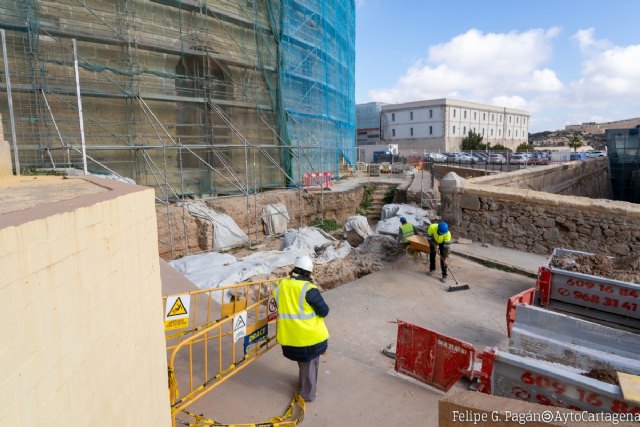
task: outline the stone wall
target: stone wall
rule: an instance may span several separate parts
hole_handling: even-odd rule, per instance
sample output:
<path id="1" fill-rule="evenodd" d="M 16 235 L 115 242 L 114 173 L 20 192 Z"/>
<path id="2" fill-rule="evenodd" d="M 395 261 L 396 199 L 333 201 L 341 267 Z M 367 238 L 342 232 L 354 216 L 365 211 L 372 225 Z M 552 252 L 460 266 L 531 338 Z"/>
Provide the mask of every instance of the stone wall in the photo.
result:
<path id="1" fill-rule="evenodd" d="M 640 206 L 631 203 L 581 197 L 555 195 L 538 191 L 472 184 L 459 178 L 455 183 L 455 191 L 443 195 L 443 217 L 451 223 L 455 235 L 490 244 L 548 255 L 555 247 L 615 255 L 626 255 L 640 251 Z"/>
<path id="2" fill-rule="evenodd" d="M 610 198 L 608 171 L 608 158 L 596 158 L 585 161 L 576 161 L 553 165 L 533 167 L 507 173 L 495 174 L 470 180 L 472 184 L 506 187 L 536 190 L 548 193 L 596 198 Z M 466 175 L 462 175 L 456 171 L 456 173 L 464 178 L 469 178 Z"/>
<path id="3" fill-rule="evenodd" d="M 593 199 L 588 197 L 604 197 L 608 196 L 607 174 L 607 159 L 593 159 L 588 161 L 567 163 L 465 180 L 452 172 L 441 181 L 440 188 L 442 195 L 442 217 L 449 222 L 455 235 L 490 244 L 548 255 L 556 247 L 621 256 L 640 251 L 640 206 L 636 204 L 607 200 L 603 198 Z M 550 194 L 553 190 L 560 194 Z"/>
<path id="4" fill-rule="evenodd" d="M 313 191 L 301 192 L 293 190 L 267 192 L 257 196 L 244 197 L 246 196 L 222 197 L 202 200 L 213 210 L 224 213 L 232 217 L 243 231 L 250 237 L 252 242 L 265 237 L 261 218 L 262 209 L 270 203 L 280 203 L 286 205 L 291 221 L 288 227 L 296 227 L 310 224 L 324 213 L 324 219 L 344 223 L 348 217 L 354 215 L 362 200 L 364 191 L 360 185 L 352 189 L 337 192 L 325 191 Z M 190 254 L 213 250 L 213 226 L 209 221 L 192 216 L 184 209 L 174 204 L 167 205 L 156 205 L 158 224 L 159 252 L 161 257 L 168 260 Z"/>

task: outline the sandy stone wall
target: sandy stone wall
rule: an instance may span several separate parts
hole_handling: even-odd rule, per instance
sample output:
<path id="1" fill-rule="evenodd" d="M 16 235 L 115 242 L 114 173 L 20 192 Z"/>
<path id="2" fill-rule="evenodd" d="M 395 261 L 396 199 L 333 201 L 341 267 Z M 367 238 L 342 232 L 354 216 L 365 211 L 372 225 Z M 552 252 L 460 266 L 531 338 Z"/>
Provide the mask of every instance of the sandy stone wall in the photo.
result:
<path id="1" fill-rule="evenodd" d="M 453 226 L 454 234 L 484 243 L 543 254 L 547 254 L 557 247 L 614 255 L 627 255 L 640 249 L 640 206 L 630 203 L 604 200 L 609 196 L 607 166 L 607 159 L 593 159 L 586 161 L 568 163 L 528 169 L 466 180 L 453 173 L 440 180 L 440 190 L 442 197 L 442 216 Z"/>
<path id="2" fill-rule="evenodd" d="M 295 190 L 269 192 L 247 198 L 243 196 L 231 197 L 222 197 L 203 200 L 213 210 L 224 213 L 232 217 L 252 241 L 265 237 L 261 218 L 262 209 L 270 203 L 280 203 L 286 205 L 291 221 L 288 227 L 296 227 L 310 224 L 324 213 L 324 220 L 334 220 L 342 224 L 349 217 L 354 215 L 363 198 L 363 188 L 359 186 L 351 190 L 337 192 L 325 191 L 310 191 L 301 193 Z M 156 205 L 158 224 L 159 252 L 161 257 L 168 260 L 213 249 L 213 225 L 208 221 L 192 216 L 182 207 L 172 204 L 168 206 Z"/>
<path id="3" fill-rule="evenodd" d="M 454 232 L 460 236 L 495 245 L 543 254 L 550 253 L 553 248 L 560 247 L 613 255 L 626 255 L 640 251 L 640 206 L 631 203 L 581 197 L 555 195 L 536 191 L 501 187 L 476 185 L 466 182 L 458 186 L 455 195 L 446 195 L 446 204 L 443 196 L 443 204 L 447 209 L 446 217 L 454 227 Z"/>
<path id="4" fill-rule="evenodd" d="M 156 234 L 153 190 L 100 179 L 88 180 L 103 191 L 78 195 L 72 190 L 55 201 L 28 206 L 39 193 L 33 190 L 21 202 L 28 208 L 0 214 L 0 296 L 8 305 L 1 314 L 4 342 L 0 358 L 3 375 L 0 382 L 4 404 L 0 410 L 0 425 L 16 427 L 55 425 L 82 426 L 148 425 L 167 427 L 171 425 L 167 378 L 166 345 L 163 331 L 160 272 L 155 242 Z M 12 183 L 6 177 L 0 192 L 8 193 L 11 186 L 24 178 L 11 177 Z"/>

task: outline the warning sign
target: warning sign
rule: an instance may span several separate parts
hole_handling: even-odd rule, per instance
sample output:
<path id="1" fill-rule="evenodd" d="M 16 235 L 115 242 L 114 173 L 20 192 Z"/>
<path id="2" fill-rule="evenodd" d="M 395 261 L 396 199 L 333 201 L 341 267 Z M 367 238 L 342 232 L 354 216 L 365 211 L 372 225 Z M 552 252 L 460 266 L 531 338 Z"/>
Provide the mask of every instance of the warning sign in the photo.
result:
<path id="1" fill-rule="evenodd" d="M 277 308 L 277 304 L 275 298 L 276 297 L 271 296 L 268 301 L 267 308 L 267 315 L 268 321 L 271 321 L 277 318 L 277 313 L 278 315 Z"/>
<path id="2" fill-rule="evenodd" d="M 186 294 L 185 295 L 173 296 L 167 298 L 165 317 L 165 331 L 176 329 L 186 328 L 189 324 L 190 295 Z"/>
<path id="3" fill-rule="evenodd" d="M 247 314 L 246 309 L 236 314 L 233 319 L 233 339 L 234 343 L 240 338 L 246 336 L 247 322 Z"/>

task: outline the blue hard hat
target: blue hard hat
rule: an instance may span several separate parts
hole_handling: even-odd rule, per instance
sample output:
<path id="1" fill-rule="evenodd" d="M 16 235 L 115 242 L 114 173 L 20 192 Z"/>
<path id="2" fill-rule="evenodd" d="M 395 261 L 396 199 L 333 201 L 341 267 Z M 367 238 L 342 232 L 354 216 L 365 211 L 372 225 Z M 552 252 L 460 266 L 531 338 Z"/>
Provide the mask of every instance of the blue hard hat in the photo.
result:
<path id="1" fill-rule="evenodd" d="M 438 229 L 437 231 L 439 235 L 443 235 L 447 233 L 449 229 L 448 224 L 445 222 L 443 221 L 438 224 Z"/>
<path id="2" fill-rule="evenodd" d="M 402 223 L 406 223 L 407 221 L 405 217 L 403 216 L 401 217 L 400 218 L 400 222 Z"/>

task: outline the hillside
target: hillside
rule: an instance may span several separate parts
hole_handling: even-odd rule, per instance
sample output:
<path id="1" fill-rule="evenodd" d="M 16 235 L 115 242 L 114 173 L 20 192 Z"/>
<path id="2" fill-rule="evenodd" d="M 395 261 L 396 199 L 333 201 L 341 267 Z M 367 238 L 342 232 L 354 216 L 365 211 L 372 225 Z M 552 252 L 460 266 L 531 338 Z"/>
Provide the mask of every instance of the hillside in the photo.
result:
<path id="1" fill-rule="evenodd" d="M 598 150 L 604 149 L 605 143 L 605 139 L 604 134 L 591 134 L 582 132 L 559 130 L 557 131 L 547 131 L 529 134 L 529 143 L 536 147 L 567 146 L 568 148 L 569 141 L 576 135 L 581 138 L 584 145 L 588 145 Z"/>

